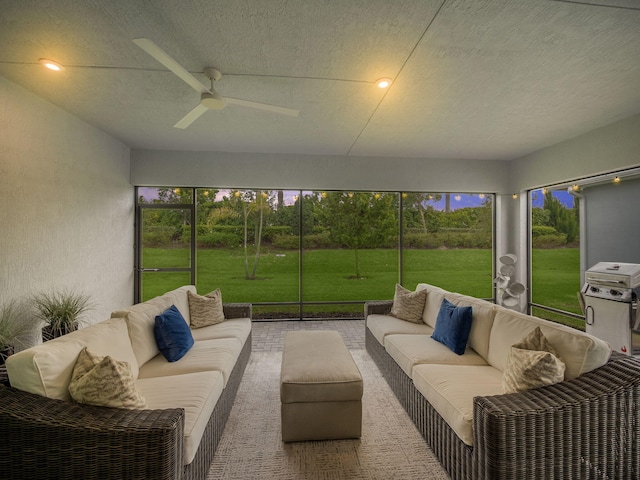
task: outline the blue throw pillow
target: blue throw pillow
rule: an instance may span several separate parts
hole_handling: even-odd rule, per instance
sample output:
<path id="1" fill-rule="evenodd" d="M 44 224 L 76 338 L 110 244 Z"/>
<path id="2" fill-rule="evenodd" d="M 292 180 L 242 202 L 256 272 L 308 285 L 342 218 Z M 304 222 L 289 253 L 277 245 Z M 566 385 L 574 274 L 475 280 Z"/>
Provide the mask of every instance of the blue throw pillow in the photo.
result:
<path id="1" fill-rule="evenodd" d="M 432 338 L 450 348 L 456 354 L 461 355 L 465 352 L 470 331 L 472 319 L 472 307 L 468 306 L 458 307 L 445 299 L 443 299 L 437 318 L 435 327 Z"/>
<path id="2" fill-rule="evenodd" d="M 183 357 L 195 343 L 190 329 L 182 315 L 174 304 L 173 305 L 161 314 L 155 317 L 155 325 L 154 330 L 157 346 L 167 361 L 174 362 Z"/>

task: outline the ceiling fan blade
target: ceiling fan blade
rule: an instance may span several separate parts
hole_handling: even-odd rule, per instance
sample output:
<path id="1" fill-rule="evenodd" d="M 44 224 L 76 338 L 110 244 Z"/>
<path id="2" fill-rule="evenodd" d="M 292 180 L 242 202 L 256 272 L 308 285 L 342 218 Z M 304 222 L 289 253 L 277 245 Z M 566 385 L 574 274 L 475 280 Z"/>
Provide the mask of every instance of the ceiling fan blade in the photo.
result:
<path id="1" fill-rule="evenodd" d="M 226 103 L 238 105 L 251 108 L 263 110 L 286 115 L 296 117 L 299 115 L 299 110 L 262 103 L 240 99 L 229 97 L 224 97 Z"/>
<path id="2" fill-rule="evenodd" d="M 197 119 L 204 113 L 209 109 L 201 104 L 199 104 L 188 113 L 179 121 L 174 125 L 175 128 L 184 129 L 188 127 Z"/>
<path id="3" fill-rule="evenodd" d="M 210 90 L 198 80 L 194 76 L 171 57 L 155 43 L 151 40 L 147 38 L 138 38 L 133 40 L 134 43 L 180 78 L 194 89 L 200 93 L 210 92 Z"/>

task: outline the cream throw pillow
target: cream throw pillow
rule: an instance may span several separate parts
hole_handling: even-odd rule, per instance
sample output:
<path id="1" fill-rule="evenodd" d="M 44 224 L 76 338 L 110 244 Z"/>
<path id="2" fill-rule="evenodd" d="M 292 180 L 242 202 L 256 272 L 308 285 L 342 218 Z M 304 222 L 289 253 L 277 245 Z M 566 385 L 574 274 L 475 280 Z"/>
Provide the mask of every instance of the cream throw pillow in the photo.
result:
<path id="1" fill-rule="evenodd" d="M 216 324 L 223 322 L 225 320 L 220 289 L 217 289 L 203 296 L 198 295 L 188 291 L 187 293 L 189 302 L 190 318 L 190 327 L 194 329 Z"/>
<path id="2" fill-rule="evenodd" d="M 90 353 L 85 346 L 80 352 L 72 373 L 72 377 L 69 387 L 69 391 L 72 399 L 79 403 L 100 406 L 131 409 L 146 409 L 146 401 L 138 391 L 136 387 L 134 378 L 128 363 L 116 360 L 109 356 L 101 357 Z"/>
<path id="3" fill-rule="evenodd" d="M 421 290 L 413 292 L 404 288 L 400 284 L 396 284 L 396 288 L 393 303 L 390 314 L 400 319 L 419 324 L 423 323 L 423 313 L 427 296 L 427 290 Z"/>
<path id="4" fill-rule="evenodd" d="M 520 342 L 511 347 L 503 374 L 502 385 L 505 393 L 513 393 L 556 383 L 564 381 L 565 366 L 564 362 L 558 358 L 557 354 L 544 335 L 539 326 Z"/>

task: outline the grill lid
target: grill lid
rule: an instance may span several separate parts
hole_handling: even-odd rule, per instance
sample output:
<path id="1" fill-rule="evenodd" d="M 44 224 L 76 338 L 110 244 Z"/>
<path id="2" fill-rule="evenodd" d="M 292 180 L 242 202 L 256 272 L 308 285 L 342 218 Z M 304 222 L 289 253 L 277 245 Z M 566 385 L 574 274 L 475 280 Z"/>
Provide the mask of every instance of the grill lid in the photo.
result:
<path id="1" fill-rule="evenodd" d="M 591 285 L 597 285 L 613 287 L 617 287 L 623 289 L 633 289 L 640 286 L 640 264 L 636 264 L 616 262 L 600 262 L 588 269 L 585 274 L 585 282 Z"/>

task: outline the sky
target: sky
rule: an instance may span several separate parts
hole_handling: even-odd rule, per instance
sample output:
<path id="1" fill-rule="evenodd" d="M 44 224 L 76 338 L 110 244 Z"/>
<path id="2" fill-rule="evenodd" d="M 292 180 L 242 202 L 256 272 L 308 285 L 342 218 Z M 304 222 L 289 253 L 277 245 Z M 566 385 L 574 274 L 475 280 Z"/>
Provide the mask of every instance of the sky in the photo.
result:
<path id="1" fill-rule="evenodd" d="M 451 193 L 451 210 L 468 207 L 477 207 L 482 205 L 485 196 L 478 194 Z M 553 195 L 567 208 L 572 208 L 574 204 L 574 198 L 564 189 L 552 191 Z M 542 189 L 532 190 L 532 207 L 543 207 L 544 199 L 544 195 Z M 299 194 L 298 190 L 284 190 L 285 205 L 290 205 L 294 204 Z M 158 197 L 155 194 L 157 188 L 140 187 L 139 192 L 145 199 L 150 200 Z M 437 210 L 444 210 L 445 204 L 444 194 L 439 202 L 432 201 L 428 203 Z M 216 200 L 221 200 L 223 196 L 229 196 L 230 189 L 219 190 L 216 196 Z"/>
<path id="2" fill-rule="evenodd" d="M 574 197 L 565 189 L 561 189 L 559 190 L 553 190 L 552 192 L 553 196 L 561 202 L 565 207 L 569 208 L 573 208 L 574 204 Z M 544 195 L 542 189 L 532 190 L 532 206 L 542 208 L 544 203 Z"/>

